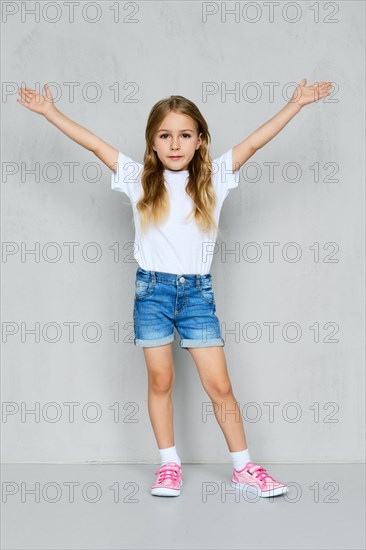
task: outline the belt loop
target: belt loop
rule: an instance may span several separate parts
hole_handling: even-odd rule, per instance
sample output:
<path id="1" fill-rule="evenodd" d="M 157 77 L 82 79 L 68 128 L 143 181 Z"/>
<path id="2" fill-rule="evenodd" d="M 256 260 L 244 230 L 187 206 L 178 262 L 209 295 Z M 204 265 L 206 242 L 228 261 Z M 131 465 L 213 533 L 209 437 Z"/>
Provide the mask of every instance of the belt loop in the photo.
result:
<path id="1" fill-rule="evenodd" d="M 151 276 L 152 284 L 155 285 L 156 283 L 156 276 L 155 271 L 151 271 Z"/>
<path id="2" fill-rule="evenodd" d="M 200 274 L 196 274 L 196 288 L 199 289 L 200 287 Z"/>

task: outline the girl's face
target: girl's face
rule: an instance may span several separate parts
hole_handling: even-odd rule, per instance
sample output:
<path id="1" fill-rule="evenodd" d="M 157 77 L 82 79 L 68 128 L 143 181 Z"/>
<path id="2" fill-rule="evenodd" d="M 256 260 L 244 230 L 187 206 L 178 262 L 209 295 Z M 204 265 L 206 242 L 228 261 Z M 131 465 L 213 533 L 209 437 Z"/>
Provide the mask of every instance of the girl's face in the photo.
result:
<path id="1" fill-rule="evenodd" d="M 196 151 L 200 146 L 202 142 L 201 137 L 201 133 L 198 135 L 194 120 L 187 115 L 170 112 L 159 125 L 153 140 L 153 148 L 156 152 L 165 169 L 178 171 L 183 170 L 188 170 L 188 167 Z"/>

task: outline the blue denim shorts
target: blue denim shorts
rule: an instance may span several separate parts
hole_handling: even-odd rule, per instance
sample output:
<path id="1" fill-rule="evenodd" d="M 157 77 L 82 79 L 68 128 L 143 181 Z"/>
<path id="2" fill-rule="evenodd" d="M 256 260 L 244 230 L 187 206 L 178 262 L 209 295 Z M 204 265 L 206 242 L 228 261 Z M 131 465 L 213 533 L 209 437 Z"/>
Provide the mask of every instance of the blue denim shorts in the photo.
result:
<path id="1" fill-rule="evenodd" d="M 174 326 L 180 337 L 180 347 L 187 348 L 222 346 L 226 345 L 221 335 L 219 318 L 215 315 L 216 309 L 215 298 L 212 286 L 212 274 L 177 274 L 154 271 L 147 271 L 139 267 L 136 272 L 134 304 L 134 345 L 141 347 L 149 347 L 167 345 L 175 340 Z"/>

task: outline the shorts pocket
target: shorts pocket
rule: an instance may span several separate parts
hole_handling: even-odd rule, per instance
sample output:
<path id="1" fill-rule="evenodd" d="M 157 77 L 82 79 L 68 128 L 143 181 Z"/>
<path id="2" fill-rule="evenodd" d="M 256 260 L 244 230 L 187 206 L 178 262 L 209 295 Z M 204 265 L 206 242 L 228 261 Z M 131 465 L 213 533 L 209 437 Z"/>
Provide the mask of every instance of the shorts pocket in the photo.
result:
<path id="1" fill-rule="evenodd" d="M 206 301 L 211 304 L 215 304 L 215 300 L 214 293 L 212 287 L 212 283 L 210 282 L 205 282 L 203 283 L 202 283 L 199 290 L 200 292 L 201 297 Z"/>
<path id="2" fill-rule="evenodd" d="M 151 295 L 153 290 L 153 286 L 151 281 L 145 280 L 147 279 L 138 278 L 135 283 L 135 299 L 141 300 Z"/>

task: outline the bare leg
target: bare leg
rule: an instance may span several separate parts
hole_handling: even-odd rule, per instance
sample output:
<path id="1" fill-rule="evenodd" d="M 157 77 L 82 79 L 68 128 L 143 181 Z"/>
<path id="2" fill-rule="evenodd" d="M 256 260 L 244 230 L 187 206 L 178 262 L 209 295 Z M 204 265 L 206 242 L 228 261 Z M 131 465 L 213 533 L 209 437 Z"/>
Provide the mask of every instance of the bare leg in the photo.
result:
<path id="1" fill-rule="evenodd" d="M 215 416 L 222 430 L 229 448 L 230 452 L 240 451 L 247 448 L 247 444 L 240 409 L 232 392 L 232 388 L 227 369 L 226 361 L 223 347 L 217 346 L 212 347 L 200 348 L 188 348 L 196 365 L 203 387 L 214 405 Z"/>
<path id="2" fill-rule="evenodd" d="M 160 449 L 174 446 L 173 413 L 172 392 L 175 375 L 173 361 L 172 344 L 148 348 L 143 348 L 148 374 L 148 411 L 159 450 Z"/>

